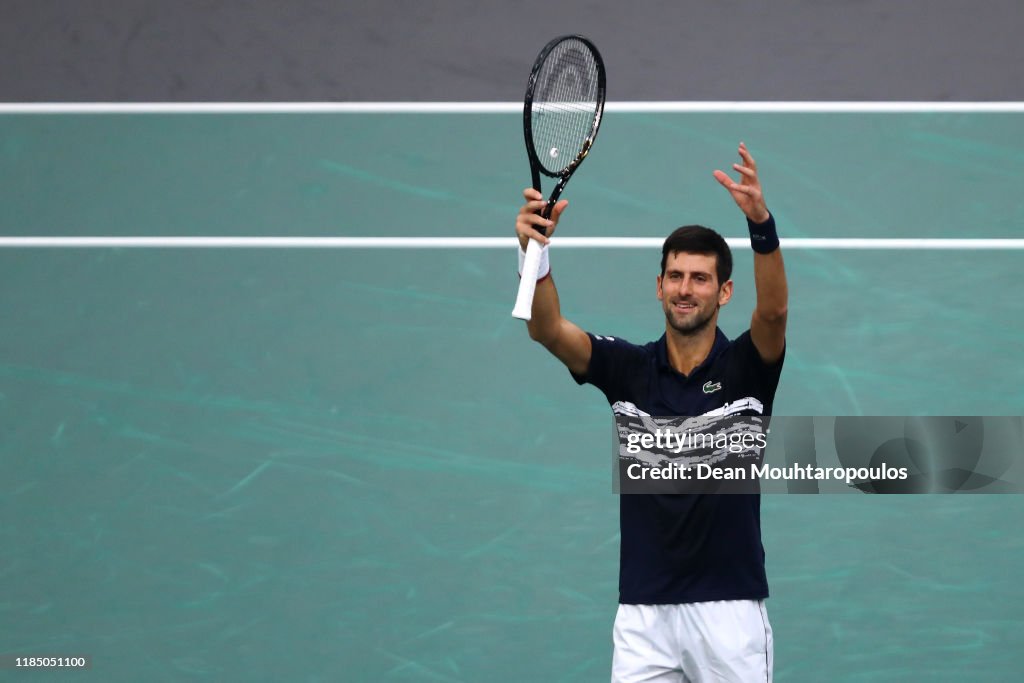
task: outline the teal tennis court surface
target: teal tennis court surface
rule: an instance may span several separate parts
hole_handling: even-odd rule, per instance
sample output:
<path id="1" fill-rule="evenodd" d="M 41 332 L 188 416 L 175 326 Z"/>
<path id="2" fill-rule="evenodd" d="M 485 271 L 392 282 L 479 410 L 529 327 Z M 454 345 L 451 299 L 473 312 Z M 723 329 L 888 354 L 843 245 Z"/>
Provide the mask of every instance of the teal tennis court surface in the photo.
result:
<path id="1" fill-rule="evenodd" d="M 510 315 L 515 289 L 514 256 L 509 249 L 92 249 L 0 248 L 0 514 L 0 651 L 92 655 L 92 671 L 31 674 L 37 680 L 590 681 L 608 678 L 617 575 L 617 501 L 610 492 L 610 413 L 598 391 L 577 386 Z M 509 237 L 528 170 L 516 114 L 92 114 L 0 116 L 0 231 L 5 236 L 398 236 Z M 783 236 L 803 238 L 1021 238 L 1024 217 L 1017 181 L 1024 158 L 1021 113 L 618 113 L 609 114 L 591 158 L 569 186 L 561 236 L 661 237 L 679 224 L 699 222 L 740 238 L 745 225 L 710 172 L 731 165 L 739 139 L 751 146 Z M 778 681 L 1012 681 L 1022 661 L 1020 496 L 764 496 L 762 508 Z M 1024 305 L 1020 250 L 830 249 L 787 250 L 791 305 L 787 362 L 775 409 L 783 415 L 1021 415 L 1024 405 L 1019 359 Z M 642 342 L 661 334 L 662 318 L 654 296 L 658 249 L 555 249 L 551 257 L 565 314 L 586 329 Z M 723 314 L 722 328 L 732 337 L 746 329 L 754 300 L 749 251 L 737 250 L 736 295 Z"/>

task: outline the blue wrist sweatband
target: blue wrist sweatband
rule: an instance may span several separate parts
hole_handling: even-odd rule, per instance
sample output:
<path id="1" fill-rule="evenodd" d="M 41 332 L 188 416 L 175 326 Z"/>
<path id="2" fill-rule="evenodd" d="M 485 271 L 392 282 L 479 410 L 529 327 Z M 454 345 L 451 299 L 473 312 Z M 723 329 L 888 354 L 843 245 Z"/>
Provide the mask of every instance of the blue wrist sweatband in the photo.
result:
<path id="1" fill-rule="evenodd" d="M 780 243 L 777 234 L 774 218 L 769 212 L 769 218 L 762 223 L 754 223 L 747 217 L 747 224 L 751 242 L 752 249 L 757 253 L 766 254 L 773 252 L 779 247 Z"/>

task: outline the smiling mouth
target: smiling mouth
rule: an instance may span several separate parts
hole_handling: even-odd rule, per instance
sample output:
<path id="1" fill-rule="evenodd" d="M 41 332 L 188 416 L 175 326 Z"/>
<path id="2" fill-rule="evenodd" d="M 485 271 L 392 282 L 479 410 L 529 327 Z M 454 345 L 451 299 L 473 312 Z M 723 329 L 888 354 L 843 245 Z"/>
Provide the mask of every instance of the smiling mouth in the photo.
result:
<path id="1" fill-rule="evenodd" d="M 693 303 L 683 302 L 676 302 L 673 306 L 674 309 L 682 313 L 687 313 L 695 311 L 697 309 L 697 305 Z"/>

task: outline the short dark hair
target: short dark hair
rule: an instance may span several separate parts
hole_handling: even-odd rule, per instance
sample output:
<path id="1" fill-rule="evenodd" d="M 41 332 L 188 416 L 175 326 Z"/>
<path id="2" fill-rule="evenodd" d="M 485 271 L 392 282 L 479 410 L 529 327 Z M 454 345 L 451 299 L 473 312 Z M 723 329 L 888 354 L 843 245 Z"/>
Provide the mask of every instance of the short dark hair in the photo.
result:
<path id="1" fill-rule="evenodd" d="M 661 263 L 661 273 L 664 277 L 666 264 L 669 255 L 680 252 L 703 254 L 716 256 L 716 274 L 720 286 L 730 279 L 733 265 L 731 250 L 722 236 L 712 229 L 698 225 L 690 225 L 677 228 L 667 237 L 663 245 Z"/>

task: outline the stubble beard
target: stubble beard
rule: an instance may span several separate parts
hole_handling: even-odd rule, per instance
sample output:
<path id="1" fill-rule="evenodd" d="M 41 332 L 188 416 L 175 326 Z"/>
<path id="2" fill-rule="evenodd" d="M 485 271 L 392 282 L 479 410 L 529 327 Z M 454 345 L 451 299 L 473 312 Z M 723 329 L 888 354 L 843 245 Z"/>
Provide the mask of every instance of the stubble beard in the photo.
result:
<path id="1" fill-rule="evenodd" d="M 677 321 L 673 314 L 673 309 L 671 305 L 667 305 L 665 309 L 666 320 L 670 327 L 685 336 L 693 336 L 705 330 L 711 323 L 719 307 L 716 302 L 716 306 L 711 307 L 705 312 L 698 308 L 697 313 L 688 320 L 681 321 Z"/>

